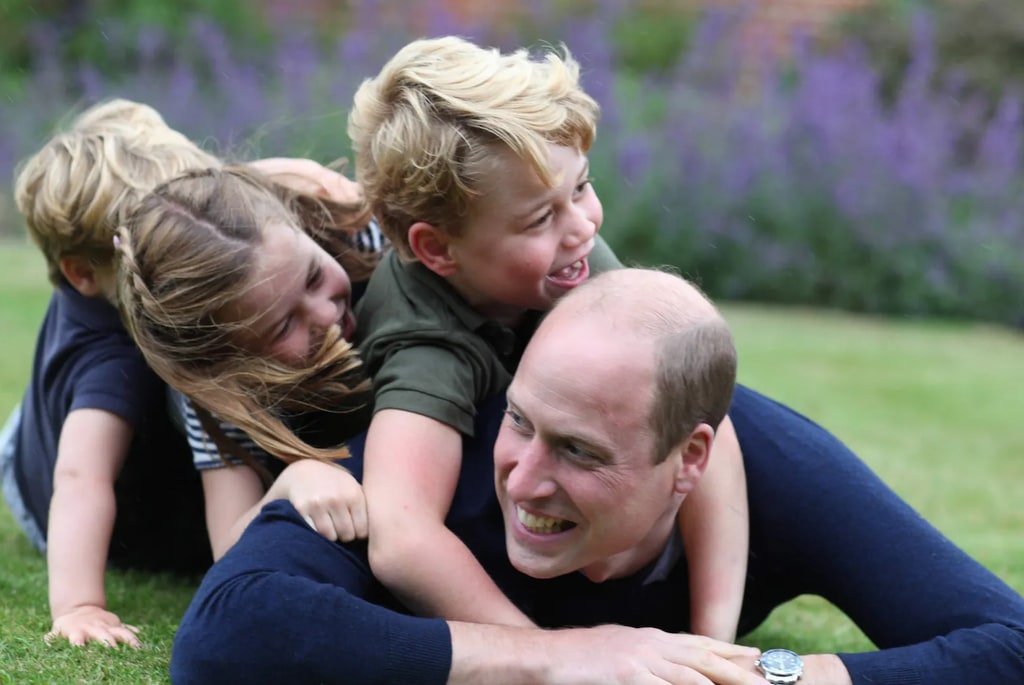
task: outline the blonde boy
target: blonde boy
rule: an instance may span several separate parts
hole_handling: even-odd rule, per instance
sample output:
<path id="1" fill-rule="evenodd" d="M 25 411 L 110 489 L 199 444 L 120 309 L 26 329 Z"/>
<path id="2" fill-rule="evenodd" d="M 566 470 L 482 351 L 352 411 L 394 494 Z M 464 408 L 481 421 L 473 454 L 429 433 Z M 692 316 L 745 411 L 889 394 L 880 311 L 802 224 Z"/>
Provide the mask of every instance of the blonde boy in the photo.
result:
<path id="1" fill-rule="evenodd" d="M 43 253 L 54 290 L 39 334 L 29 388 L 6 426 L 1 443 L 5 500 L 33 544 L 47 555 L 52 628 L 47 637 L 62 636 L 78 646 L 90 641 L 138 646 L 137 630 L 108 609 L 103 580 L 107 563 L 152 569 L 198 571 L 210 563 L 198 476 L 192 467 L 187 443 L 168 418 L 165 386 L 150 370 L 120 321 L 115 299 L 114 232 L 143 196 L 160 183 L 189 169 L 220 165 L 219 161 L 167 126 L 156 111 L 137 103 L 117 99 L 89 108 L 22 165 L 15 182 L 15 199 L 33 241 Z"/>
<path id="2" fill-rule="evenodd" d="M 504 597 L 465 547 L 443 524 L 460 470 L 463 435 L 471 435 L 476 404 L 505 390 L 540 315 L 593 272 L 621 266 L 597 236 L 604 215 L 591 183 L 587 156 L 595 135 L 598 106 L 579 86 L 577 62 L 549 50 L 540 61 L 521 51 L 505 55 L 455 38 L 411 42 L 358 90 L 349 125 L 360 183 L 394 251 L 380 264 L 358 309 L 364 359 L 375 384 L 375 413 L 367 437 L 364 478 L 370 521 L 370 559 L 375 575 L 416 612 L 455 620 L 530 625 L 530 620 Z M 744 582 L 747 534 L 745 482 L 740 464 L 722 463 L 682 508 L 681 526 L 693 580 L 693 628 L 727 640 L 734 636 Z M 570 511 L 562 522 L 526 514 L 520 520 L 531 536 L 573 536 Z M 566 445 L 566 458 L 584 462 L 590 457 L 585 447 Z"/>

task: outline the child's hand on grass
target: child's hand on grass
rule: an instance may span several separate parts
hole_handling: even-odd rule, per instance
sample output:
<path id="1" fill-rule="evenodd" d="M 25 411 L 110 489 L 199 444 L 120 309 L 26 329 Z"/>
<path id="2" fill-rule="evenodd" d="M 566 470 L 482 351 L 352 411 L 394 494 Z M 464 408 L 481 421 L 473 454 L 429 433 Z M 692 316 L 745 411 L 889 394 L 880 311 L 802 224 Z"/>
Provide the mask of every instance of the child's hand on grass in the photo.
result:
<path id="1" fill-rule="evenodd" d="M 100 607 L 88 605 L 78 607 L 56 618 L 50 631 L 43 638 L 49 643 L 59 637 L 67 638 L 72 645 L 83 646 L 89 642 L 97 642 L 112 648 L 122 643 L 134 648 L 139 648 L 141 644 L 137 636 L 139 629 L 135 626 L 124 624 L 117 615 Z"/>
<path id="2" fill-rule="evenodd" d="M 307 459 L 302 459 L 289 465 L 277 478 L 268 493 L 271 497 L 288 499 L 311 527 L 329 540 L 345 542 L 366 538 L 368 533 L 366 503 L 362 486 L 347 470 L 333 463 Z"/>

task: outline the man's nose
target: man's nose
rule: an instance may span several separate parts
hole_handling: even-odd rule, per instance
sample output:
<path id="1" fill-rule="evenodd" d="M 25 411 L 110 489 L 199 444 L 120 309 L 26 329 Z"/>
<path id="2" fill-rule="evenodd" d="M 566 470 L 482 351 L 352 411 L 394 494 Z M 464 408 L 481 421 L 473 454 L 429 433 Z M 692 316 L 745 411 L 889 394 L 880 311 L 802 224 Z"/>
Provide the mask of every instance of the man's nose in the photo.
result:
<path id="1" fill-rule="evenodd" d="M 529 442 L 521 444 L 505 480 L 505 487 L 511 499 L 515 501 L 528 501 L 551 497 L 557 491 L 557 485 L 553 477 L 552 463 L 548 449 L 536 439 Z"/>

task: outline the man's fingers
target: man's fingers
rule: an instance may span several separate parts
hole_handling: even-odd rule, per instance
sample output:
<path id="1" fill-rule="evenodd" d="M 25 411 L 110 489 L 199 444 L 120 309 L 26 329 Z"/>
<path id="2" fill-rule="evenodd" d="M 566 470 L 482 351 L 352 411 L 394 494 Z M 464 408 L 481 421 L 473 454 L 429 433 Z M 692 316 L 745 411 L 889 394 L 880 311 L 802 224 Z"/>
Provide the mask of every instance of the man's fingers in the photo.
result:
<path id="1" fill-rule="evenodd" d="M 701 648 L 725 658 L 745 657 L 758 658 L 761 652 L 758 648 L 731 643 L 718 640 L 704 636 L 692 636 L 699 641 L 692 646 Z"/>
<path id="2" fill-rule="evenodd" d="M 692 683 L 704 685 L 705 681 L 719 685 L 764 685 L 765 681 L 760 676 L 713 651 L 698 648 L 679 655 L 674 660 L 681 670 L 672 670 L 671 676 L 677 678 L 684 678 L 678 682 L 688 684 Z M 703 679 L 687 680 L 683 676 L 687 670 Z M 678 681 L 669 679 L 673 683 Z"/>
<path id="3" fill-rule="evenodd" d="M 710 680 L 699 673 L 689 668 L 680 667 L 665 670 L 657 675 L 656 682 L 661 683 L 667 683 L 671 685 L 717 685 L 714 681 Z"/>

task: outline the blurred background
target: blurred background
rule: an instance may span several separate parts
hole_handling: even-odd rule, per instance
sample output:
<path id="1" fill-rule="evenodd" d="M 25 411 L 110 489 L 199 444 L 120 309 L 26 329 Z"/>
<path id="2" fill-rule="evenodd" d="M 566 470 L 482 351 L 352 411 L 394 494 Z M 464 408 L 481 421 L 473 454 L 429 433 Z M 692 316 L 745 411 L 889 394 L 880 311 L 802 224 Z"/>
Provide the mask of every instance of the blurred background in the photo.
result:
<path id="1" fill-rule="evenodd" d="M 350 154 L 345 133 L 347 109 L 358 84 L 412 37 L 457 33 L 502 48 L 564 43 L 582 64 L 585 88 L 602 104 L 602 119 L 591 159 L 596 188 L 606 207 L 605 236 L 626 262 L 676 265 L 716 298 L 820 306 L 904 316 L 936 316 L 1024 326 L 1024 182 L 1021 82 L 1024 71 L 1024 3 L 1016 0 L 157 0 L 0 0 L 0 239 L 23 240 L 24 231 L 10 198 L 15 166 L 76 112 L 99 100 L 120 96 L 151 104 L 174 126 L 217 154 L 236 159 L 278 155 L 307 156 L 326 163 Z"/>

